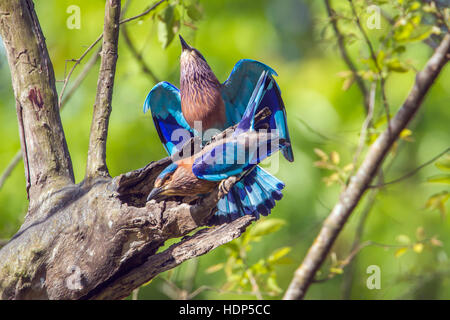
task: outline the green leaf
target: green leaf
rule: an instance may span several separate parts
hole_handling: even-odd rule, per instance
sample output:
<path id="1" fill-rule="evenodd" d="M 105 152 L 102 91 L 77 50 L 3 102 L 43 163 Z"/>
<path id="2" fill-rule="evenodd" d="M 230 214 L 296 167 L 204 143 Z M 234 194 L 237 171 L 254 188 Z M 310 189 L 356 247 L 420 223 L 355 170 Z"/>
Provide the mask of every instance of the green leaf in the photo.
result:
<path id="1" fill-rule="evenodd" d="M 396 241 L 401 244 L 408 245 L 412 242 L 411 241 L 410 239 L 407 235 L 401 234 L 396 237 Z"/>
<path id="2" fill-rule="evenodd" d="M 277 263 L 280 259 L 286 255 L 291 251 L 291 247 L 283 247 L 274 251 L 268 258 L 268 263 L 270 264 Z"/>
<path id="3" fill-rule="evenodd" d="M 276 219 L 275 218 L 271 219 L 263 220 L 256 224 L 255 225 L 250 231 L 251 235 L 254 236 L 261 236 L 269 234 L 275 232 L 281 228 L 285 223 L 285 221 L 280 219 Z"/>
<path id="4" fill-rule="evenodd" d="M 438 209 L 443 217 L 445 217 L 446 213 L 446 207 L 445 205 L 449 198 L 450 198 L 450 194 L 447 190 L 437 194 L 435 194 L 428 198 L 427 203 L 426 201 L 425 208 L 432 210 L 437 209 Z"/>
<path id="5" fill-rule="evenodd" d="M 186 11 L 187 15 L 194 21 L 197 21 L 201 19 L 203 15 L 201 8 L 198 4 L 191 4 L 187 6 Z"/>
<path id="6" fill-rule="evenodd" d="M 342 274 L 344 272 L 342 268 L 335 267 L 331 267 L 330 270 L 331 273 L 338 274 Z"/>
<path id="7" fill-rule="evenodd" d="M 404 247 L 397 249 L 394 254 L 395 257 L 397 258 L 401 256 L 405 253 L 407 252 L 408 248 L 409 247 Z"/>
<path id="8" fill-rule="evenodd" d="M 427 182 L 433 183 L 437 183 L 450 184 L 450 174 L 441 174 L 443 175 L 438 175 L 430 177 L 427 180 Z"/>
<path id="9" fill-rule="evenodd" d="M 174 14 L 175 10 L 173 5 L 169 5 L 162 13 L 162 14 L 158 16 L 159 20 L 158 22 L 157 29 L 158 39 L 164 49 L 170 44 L 173 39 L 175 34 L 173 30 L 174 24 Z"/>
<path id="10" fill-rule="evenodd" d="M 276 276 L 274 272 L 268 279 L 267 282 L 267 286 L 270 290 L 275 292 L 276 293 L 281 293 L 282 291 L 282 290 L 278 285 L 276 280 Z"/>
<path id="11" fill-rule="evenodd" d="M 224 264 L 225 263 L 221 263 L 211 266 L 204 271 L 209 274 L 211 273 L 214 273 L 221 270 L 222 268 L 223 270 Z"/>
<path id="12" fill-rule="evenodd" d="M 442 159 L 435 163 L 435 166 L 442 171 L 450 171 L 450 154 L 447 155 L 442 158 Z"/>
<path id="13" fill-rule="evenodd" d="M 392 58 L 394 59 L 390 59 L 386 64 L 388 70 L 401 73 L 409 71 L 410 67 L 397 59 L 398 58 Z"/>

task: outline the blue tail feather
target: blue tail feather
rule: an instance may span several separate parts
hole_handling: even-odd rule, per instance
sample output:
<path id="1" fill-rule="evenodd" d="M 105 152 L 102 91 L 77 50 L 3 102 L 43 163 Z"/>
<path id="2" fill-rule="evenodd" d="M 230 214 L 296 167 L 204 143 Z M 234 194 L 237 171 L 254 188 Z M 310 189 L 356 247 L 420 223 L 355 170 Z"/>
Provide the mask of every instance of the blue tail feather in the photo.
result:
<path id="1" fill-rule="evenodd" d="M 256 167 L 235 184 L 228 194 L 218 201 L 217 210 L 212 221 L 213 224 L 219 224 L 232 221 L 244 215 L 254 215 L 258 220 L 260 215 L 267 216 L 275 205 L 275 201 L 279 200 L 283 197 L 281 191 L 284 187 L 284 183 L 257 165 Z"/>

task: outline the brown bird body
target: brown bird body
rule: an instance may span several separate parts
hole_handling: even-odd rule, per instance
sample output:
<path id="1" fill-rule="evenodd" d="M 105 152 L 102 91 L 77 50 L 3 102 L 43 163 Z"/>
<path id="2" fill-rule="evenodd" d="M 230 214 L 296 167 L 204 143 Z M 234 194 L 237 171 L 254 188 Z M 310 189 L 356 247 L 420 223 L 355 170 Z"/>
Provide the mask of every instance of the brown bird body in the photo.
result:
<path id="1" fill-rule="evenodd" d="M 196 121 L 200 122 L 203 130 L 213 128 L 223 130 L 226 122 L 225 105 L 221 93 L 221 84 L 199 51 L 190 47 L 182 40 L 183 49 L 180 60 L 181 68 L 180 81 L 181 108 L 184 117 L 189 125 L 194 129 Z"/>
<path id="2" fill-rule="evenodd" d="M 165 180 L 161 179 L 156 181 L 154 187 L 157 188 L 164 186 L 164 191 L 160 194 L 167 196 L 187 196 L 207 194 L 218 186 L 219 182 L 198 179 L 192 172 L 192 165 L 194 161 L 194 157 L 190 157 L 177 162 L 177 169 Z"/>

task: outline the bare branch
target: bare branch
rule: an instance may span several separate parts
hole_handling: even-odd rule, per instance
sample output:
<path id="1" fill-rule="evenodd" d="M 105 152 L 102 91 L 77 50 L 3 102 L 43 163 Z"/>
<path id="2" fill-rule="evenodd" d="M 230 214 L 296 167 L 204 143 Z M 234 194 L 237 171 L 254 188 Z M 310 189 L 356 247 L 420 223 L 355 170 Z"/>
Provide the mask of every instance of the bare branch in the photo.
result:
<path id="1" fill-rule="evenodd" d="M 118 55 L 118 46 L 119 24 L 121 5 L 120 0 L 108 0 L 105 6 L 105 15 L 101 59 L 101 63 L 98 81 L 96 98 L 94 106 L 90 135 L 86 172 L 86 178 L 89 179 L 97 176 L 110 177 L 106 163 L 106 144 L 109 120 L 110 115 L 115 72 Z"/>
<path id="2" fill-rule="evenodd" d="M 4 184 L 6 180 L 10 175 L 22 158 L 22 154 L 21 150 L 18 150 L 0 177 L 0 190 Z"/>
<path id="3" fill-rule="evenodd" d="M 368 188 L 380 188 L 393 184 L 400 182 L 412 176 L 418 172 L 420 170 L 425 167 L 434 162 L 444 155 L 450 151 L 449 147 L 442 152 L 435 156 L 431 159 L 417 167 L 401 177 L 388 182 L 375 184 L 376 185 L 369 185 Z"/>
<path id="4" fill-rule="evenodd" d="M 380 81 L 381 86 L 382 100 L 385 110 L 386 114 L 388 130 L 390 133 L 390 110 L 387 99 L 385 91 L 385 80 L 382 73 L 382 70 L 379 64 L 378 59 L 372 44 L 367 34 L 362 26 L 354 4 L 352 0 L 348 0 L 353 14 L 356 19 L 356 23 L 358 28 L 363 36 L 364 39 L 369 49 L 370 54 L 373 62 L 377 69 Z"/>
<path id="5" fill-rule="evenodd" d="M 415 83 L 404 103 L 391 122 L 391 134 L 386 130 L 380 135 L 370 148 L 363 162 L 345 190 L 341 194 L 339 200 L 324 223 L 319 233 L 299 268 L 297 270 L 283 299 L 300 299 L 304 297 L 317 271 L 322 264 L 337 237 L 341 231 L 350 215 L 377 172 L 384 158 L 401 132 L 408 124 L 420 107 L 423 99 L 443 67 L 448 62 L 450 51 L 450 34 L 446 34 L 441 43 L 422 71 L 417 74 Z"/>
<path id="6" fill-rule="evenodd" d="M 156 76 L 144 60 L 142 56 L 137 50 L 129 36 L 126 26 L 125 25 L 121 27 L 122 35 L 129 49 L 129 50 L 139 64 L 140 64 L 142 71 L 150 77 L 150 79 L 156 83 L 160 82 L 159 78 Z"/>
<path id="7" fill-rule="evenodd" d="M 339 30 L 337 18 L 336 14 L 332 8 L 329 0 L 324 0 L 328 15 L 330 19 L 331 24 L 336 35 L 338 44 L 339 50 L 344 61 L 352 73 L 355 80 L 363 96 L 365 109 L 366 113 L 370 112 L 369 111 L 369 93 L 367 89 L 363 79 L 358 73 L 356 68 L 345 46 L 345 39 L 343 35 Z"/>

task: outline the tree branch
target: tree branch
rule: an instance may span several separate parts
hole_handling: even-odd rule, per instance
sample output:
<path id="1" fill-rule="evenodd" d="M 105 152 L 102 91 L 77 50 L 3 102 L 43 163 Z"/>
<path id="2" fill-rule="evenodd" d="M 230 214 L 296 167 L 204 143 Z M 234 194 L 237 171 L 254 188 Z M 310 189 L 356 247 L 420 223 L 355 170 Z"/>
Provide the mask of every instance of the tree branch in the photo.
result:
<path id="1" fill-rule="evenodd" d="M 300 299 L 304 297 L 317 271 L 325 259 L 334 242 L 365 191 L 374 177 L 384 158 L 401 132 L 415 115 L 429 89 L 450 57 L 450 34 L 446 34 L 441 43 L 422 71 L 418 73 L 413 87 L 403 105 L 391 121 L 391 135 L 387 129 L 380 135 L 370 148 L 363 162 L 345 190 L 341 194 L 339 200 L 324 223 L 319 233 L 300 266 L 296 271 L 294 277 L 283 299 Z"/>
<path id="2" fill-rule="evenodd" d="M 120 0 L 106 0 L 102 50 L 101 57 L 101 63 L 98 81 L 96 98 L 94 106 L 90 135 L 89 144 L 86 173 L 86 178 L 90 179 L 97 176 L 110 177 L 106 163 L 106 144 L 108 127 L 111 110 L 111 104 L 118 51 L 119 20 L 120 18 L 121 4 Z"/>
<path id="3" fill-rule="evenodd" d="M 338 45 L 342 58 L 352 73 L 355 80 L 363 96 L 363 100 L 366 113 L 366 115 L 369 111 L 369 92 L 362 78 L 358 73 L 356 68 L 345 46 L 345 39 L 343 35 L 340 31 L 338 25 L 337 17 L 335 13 L 330 4 L 330 0 L 324 0 L 327 12 L 332 26 L 337 38 Z"/>
<path id="4" fill-rule="evenodd" d="M 31 0 L 14 1 L 10 0 L 5 0 L 0 2 L 0 32 L 7 54 L 15 97 L 22 151 L 24 161 L 28 195 L 32 207 L 52 192 L 64 186 L 71 185 L 74 181 L 72 165 L 59 113 L 54 73 L 40 25 L 35 13 L 33 4 Z"/>

